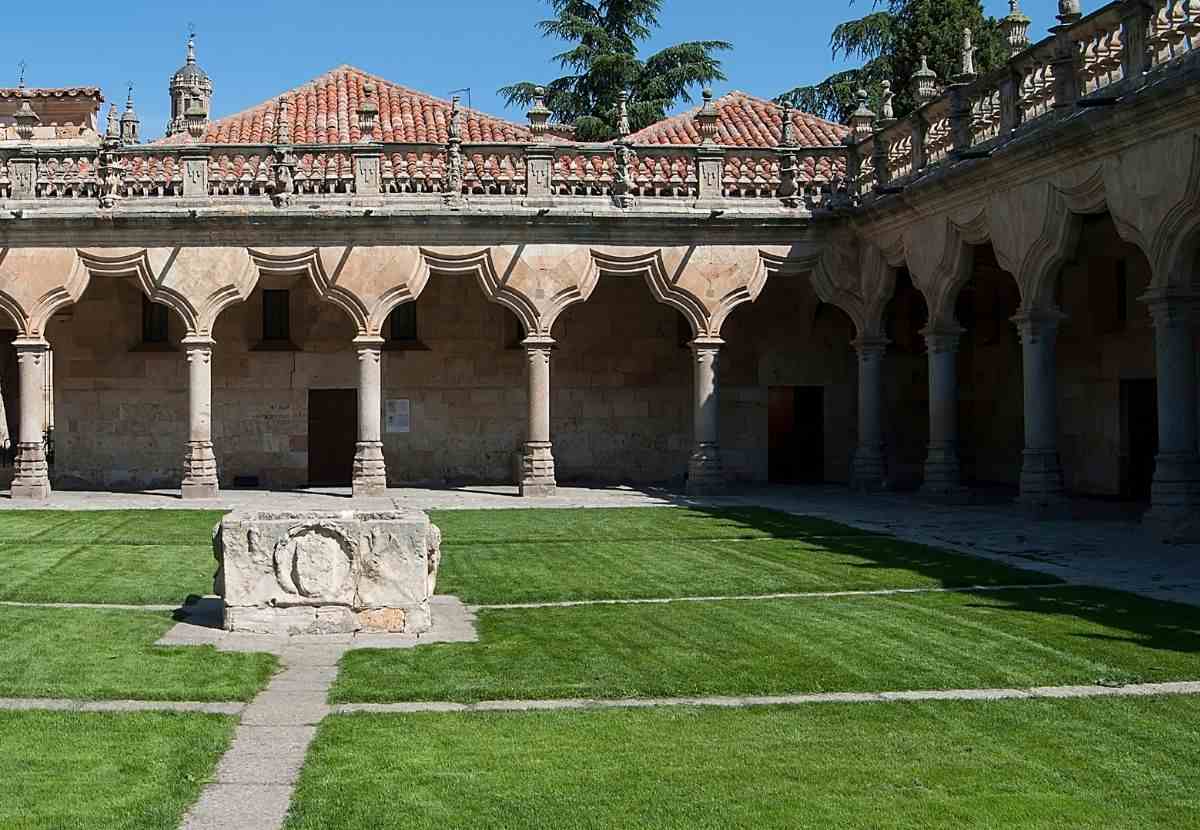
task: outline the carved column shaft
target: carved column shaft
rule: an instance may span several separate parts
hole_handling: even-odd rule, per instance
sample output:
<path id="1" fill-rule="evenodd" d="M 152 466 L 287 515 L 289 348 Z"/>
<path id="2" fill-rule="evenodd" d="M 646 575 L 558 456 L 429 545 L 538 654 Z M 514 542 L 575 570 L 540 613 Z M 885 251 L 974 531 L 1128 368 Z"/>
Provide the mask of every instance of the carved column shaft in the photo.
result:
<path id="1" fill-rule="evenodd" d="M 189 438 L 184 463 L 184 475 L 181 487 L 182 497 L 186 499 L 215 498 L 219 492 L 218 475 L 212 439 L 211 368 L 213 340 L 207 337 L 186 337 L 183 342 L 189 369 Z"/>
<path id="2" fill-rule="evenodd" d="M 695 376 L 694 385 L 694 447 L 689 463 L 688 486 L 688 495 L 703 496 L 721 492 L 724 488 L 724 479 L 719 446 L 719 410 L 718 377 L 720 348 L 724 341 L 718 338 L 697 338 L 691 345 L 693 351 Z"/>
<path id="3" fill-rule="evenodd" d="M 1024 313 L 1014 318 L 1022 340 L 1023 363 L 1025 446 L 1020 484 L 1020 502 L 1034 508 L 1053 507 L 1062 500 L 1064 489 L 1062 472 L 1057 447 L 1057 406 L 1056 345 L 1058 329 L 1064 315 L 1054 310 Z"/>
<path id="4" fill-rule="evenodd" d="M 554 343 L 552 338 L 531 336 L 524 341 L 526 351 L 528 374 L 528 416 L 527 439 L 523 449 L 520 480 L 520 492 L 523 497 L 545 497 L 554 495 L 556 491 L 556 476 L 551 437 L 550 414 L 550 388 L 551 354 Z"/>
<path id="5" fill-rule="evenodd" d="M 20 338 L 13 342 L 18 355 L 20 396 L 20 418 L 17 453 L 11 497 L 15 499 L 46 500 L 51 492 L 44 444 L 46 364 L 50 345 L 42 338 Z"/>
<path id="6" fill-rule="evenodd" d="M 885 338 L 864 338 L 855 342 L 859 365 L 858 425 L 859 439 L 854 461 L 853 482 L 856 489 L 871 491 L 882 489 L 885 485 L 886 475 L 883 447 L 882 404 L 883 391 L 882 386 L 883 368 L 888 342 Z"/>
<path id="7" fill-rule="evenodd" d="M 962 333 L 961 329 L 943 329 L 925 331 L 928 354 L 929 369 L 928 373 L 930 418 L 930 432 L 922 493 L 940 497 L 963 495 L 959 456 L 957 355 Z"/>
<path id="8" fill-rule="evenodd" d="M 363 336 L 355 339 L 359 363 L 358 408 L 358 437 L 353 467 L 353 496 L 358 497 L 381 496 L 387 488 L 386 468 L 382 446 L 382 396 L 381 369 L 383 337 Z"/>
<path id="9" fill-rule="evenodd" d="M 1155 327 L 1159 436 L 1159 445 L 1153 485 L 1152 509 L 1145 519 L 1158 535 L 1169 541 L 1200 541 L 1200 462 L 1198 434 L 1197 359 L 1194 340 L 1196 323 L 1197 302 L 1191 298 L 1165 299 L 1150 300 L 1150 308 Z"/>

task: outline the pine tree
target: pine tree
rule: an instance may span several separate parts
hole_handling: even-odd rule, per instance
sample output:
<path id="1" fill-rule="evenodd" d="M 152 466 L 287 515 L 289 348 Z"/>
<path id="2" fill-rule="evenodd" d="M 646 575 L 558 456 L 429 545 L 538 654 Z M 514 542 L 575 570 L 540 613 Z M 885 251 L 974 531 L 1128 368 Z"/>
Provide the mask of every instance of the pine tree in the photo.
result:
<path id="1" fill-rule="evenodd" d="M 556 16 L 539 24 L 542 34 L 575 44 L 555 58 L 570 73 L 546 84 L 546 104 L 557 122 L 574 126 L 578 140 L 607 140 L 616 137 L 618 97 L 623 90 L 629 93 L 629 117 L 634 131 L 664 118 L 669 110 L 681 101 L 690 103 L 695 87 L 726 79 L 715 53 L 733 48 L 727 42 L 716 40 L 687 42 L 674 45 L 644 59 L 638 57 L 638 44 L 648 39 L 659 23 L 662 0 L 548 0 Z M 525 81 L 499 90 L 510 106 L 531 104 L 537 84 Z"/>
<path id="2" fill-rule="evenodd" d="M 863 61 L 860 67 L 837 73 L 815 85 L 798 87 L 779 96 L 778 101 L 788 101 L 798 108 L 843 123 L 856 106 L 855 93 L 860 88 L 868 91 L 876 105 L 883 80 L 890 81 L 896 97 L 894 101 L 896 115 L 901 118 L 915 108 L 909 84 L 924 55 L 943 84 L 960 72 L 964 29 L 971 29 L 976 50 L 975 61 L 977 72 L 985 72 L 1003 63 L 1008 57 L 997 19 L 985 15 L 981 0 L 872 0 L 872 12 L 861 18 L 841 24 L 834 29 L 831 38 L 832 57 Z"/>

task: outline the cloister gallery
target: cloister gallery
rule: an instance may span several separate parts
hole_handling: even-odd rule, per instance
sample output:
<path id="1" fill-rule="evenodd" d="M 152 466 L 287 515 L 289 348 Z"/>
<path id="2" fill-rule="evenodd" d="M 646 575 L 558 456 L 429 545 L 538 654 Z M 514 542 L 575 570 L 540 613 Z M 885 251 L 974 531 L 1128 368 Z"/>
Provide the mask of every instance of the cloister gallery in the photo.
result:
<path id="1" fill-rule="evenodd" d="M 1067 493 L 1149 500 L 1147 524 L 1168 539 L 1193 536 L 1200 507 L 1196 309 L 1200 291 L 1200 73 L 1193 48 L 1200 26 L 1194 3 L 1120 1 L 1064 23 L 1038 44 L 1011 25 L 1012 60 L 998 71 L 943 81 L 924 71 L 912 80 L 920 109 L 900 121 L 862 106 L 845 127 L 736 92 L 604 145 L 574 141 L 537 101 L 524 124 L 508 123 L 344 65 L 249 111 L 210 120 L 215 83 L 198 65 L 193 44 L 169 85 L 173 115 L 165 139 L 143 144 L 132 100 L 98 124 L 103 98 L 98 88 L 0 90 L 0 301 L 9 333 L 0 378 L 15 455 L 13 498 L 44 498 L 52 488 L 180 488 L 184 497 L 212 497 L 221 486 L 351 485 L 358 494 L 416 482 L 515 481 L 527 497 L 552 493 L 557 481 L 684 482 L 691 493 L 712 493 L 729 481 L 845 482 L 863 489 L 921 487 L 928 495 L 957 500 L 984 486 L 1008 487 L 1034 510 L 1052 509 Z"/>

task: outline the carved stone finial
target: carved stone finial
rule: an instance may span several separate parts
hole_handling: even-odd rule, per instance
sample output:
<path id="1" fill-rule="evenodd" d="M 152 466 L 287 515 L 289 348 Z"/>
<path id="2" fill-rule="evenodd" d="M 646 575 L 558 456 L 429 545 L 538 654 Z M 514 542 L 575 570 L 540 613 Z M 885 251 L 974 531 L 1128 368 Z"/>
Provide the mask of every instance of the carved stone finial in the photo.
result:
<path id="1" fill-rule="evenodd" d="M 128 86 L 125 110 L 120 119 L 120 136 L 123 144 L 132 145 L 140 142 L 140 121 L 134 108 L 133 93 L 133 86 L 131 82 Z"/>
<path id="2" fill-rule="evenodd" d="M 694 118 L 701 137 L 701 144 L 712 145 L 717 143 L 718 127 L 720 115 L 718 109 L 713 100 L 713 93 L 711 89 L 705 88 L 702 92 L 703 105 Z"/>
<path id="3" fill-rule="evenodd" d="M 362 97 L 358 108 L 356 112 L 360 131 L 360 142 L 369 143 L 375 141 L 375 132 L 379 114 L 379 108 L 374 99 L 376 88 L 372 82 L 365 82 L 362 88 Z"/>
<path id="4" fill-rule="evenodd" d="M 292 140 L 289 106 L 289 102 L 286 97 L 279 100 L 279 110 L 277 118 L 277 142 L 284 145 L 291 144 Z"/>
<path id="5" fill-rule="evenodd" d="M 16 131 L 19 138 L 23 141 L 31 141 L 36 127 L 42 120 L 30 106 L 28 98 L 25 98 L 20 106 L 12 117 L 16 123 Z"/>
<path id="6" fill-rule="evenodd" d="M 24 90 L 25 86 L 25 76 L 28 65 L 25 60 L 21 60 L 18 64 L 19 75 L 18 80 L 18 89 Z"/>
<path id="7" fill-rule="evenodd" d="M 106 134 L 106 138 L 116 140 L 120 139 L 120 130 L 116 105 L 110 103 L 107 117 Z"/>
<path id="8" fill-rule="evenodd" d="M 448 128 L 448 137 L 451 142 L 461 142 L 461 120 L 460 97 L 455 95 L 451 101 L 451 110 Z"/>
<path id="9" fill-rule="evenodd" d="M 998 23 L 1000 27 L 1011 57 L 1029 48 L 1030 42 L 1028 34 L 1032 21 L 1020 8 L 1018 0 L 1009 0 L 1010 13 Z"/>
<path id="10" fill-rule="evenodd" d="M 968 27 L 963 30 L 962 50 L 961 61 L 961 73 L 959 77 L 960 81 L 967 81 L 974 78 L 976 74 L 975 63 L 974 58 L 976 50 L 973 43 L 973 35 L 972 30 Z"/>
<path id="11" fill-rule="evenodd" d="M 796 134 L 794 118 L 794 109 L 791 101 L 785 101 L 782 105 L 781 119 L 782 123 L 781 128 L 781 147 L 794 147 L 798 145 Z"/>
<path id="12" fill-rule="evenodd" d="M 860 140 L 870 136 L 874 130 L 876 115 L 868 106 L 869 94 L 865 89 L 860 89 L 855 93 L 859 105 L 850 118 L 850 124 L 853 134 Z"/>
<path id="13" fill-rule="evenodd" d="M 1059 10 L 1057 17 L 1061 24 L 1068 25 L 1077 21 L 1082 17 L 1081 5 L 1080 0 L 1059 0 L 1058 4 Z"/>
<path id="14" fill-rule="evenodd" d="M 207 126 L 208 114 L 202 103 L 198 100 L 193 100 L 188 105 L 184 114 L 188 135 L 195 141 L 199 141 L 204 135 Z"/>
<path id="15" fill-rule="evenodd" d="M 912 94 L 918 106 L 922 106 L 937 98 L 938 94 L 937 85 L 938 75 L 928 67 L 927 56 L 922 56 L 920 69 L 912 76 Z"/>
<path id="16" fill-rule="evenodd" d="M 890 80 L 882 80 L 881 107 L 881 120 L 889 122 L 895 120 L 894 99 L 895 97 Z"/>
<path id="17" fill-rule="evenodd" d="M 628 110 L 629 93 L 623 89 L 618 96 L 617 121 L 617 131 L 620 138 L 624 140 L 631 132 L 631 128 Z"/>
<path id="18" fill-rule="evenodd" d="M 189 32 L 189 36 L 187 44 L 187 50 L 186 63 L 189 65 L 196 65 L 195 37 L 195 33 L 194 29 Z"/>
<path id="19" fill-rule="evenodd" d="M 527 114 L 531 133 L 537 138 L 544 136 L 547 131 L 551 112 L 545 104 L 546 92 L 545 87 L 537 86 L 534 90 L 534 96 L 531 108 Z"/>

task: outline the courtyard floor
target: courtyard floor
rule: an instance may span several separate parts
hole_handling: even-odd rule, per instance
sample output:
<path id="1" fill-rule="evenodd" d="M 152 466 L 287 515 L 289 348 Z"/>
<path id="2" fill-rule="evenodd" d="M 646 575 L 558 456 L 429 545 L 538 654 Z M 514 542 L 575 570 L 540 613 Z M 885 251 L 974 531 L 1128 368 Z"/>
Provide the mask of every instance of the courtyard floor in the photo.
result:
<path id="1" fill-rule="evenodd" d="M 441 627 L 431 637 L 394 642 L 334 638 L 227 642 L 198 622 L 214 569 L 209 534 L 222 509 L 344 509 L 352 504 L 342 493 L 226 494 L 206 512 L 158 510 L 182 504 L 162 494 L 95 498 L 59 493 L 48 510 L 0 513 L 0 781 L 0 828 L 287 828 L 842 827 L 1188 827 L 1200 806 L 1200 549 L 1160 547 L 1127 522 L 1018 522 L 1012 508 L 931 505 L 895 495 L 862 497 L 829 488 L 753 491 L 698 505 L 664 492 L 565 490 L 543 509 L 471 509 L 527 506 L 501 488 L 474 491 L 395 491 L 371 506 L 432 507 L 445 536 L 440 592 Z M 126 508 L 120 512 L 76 511 L 79 504 Z"/>

